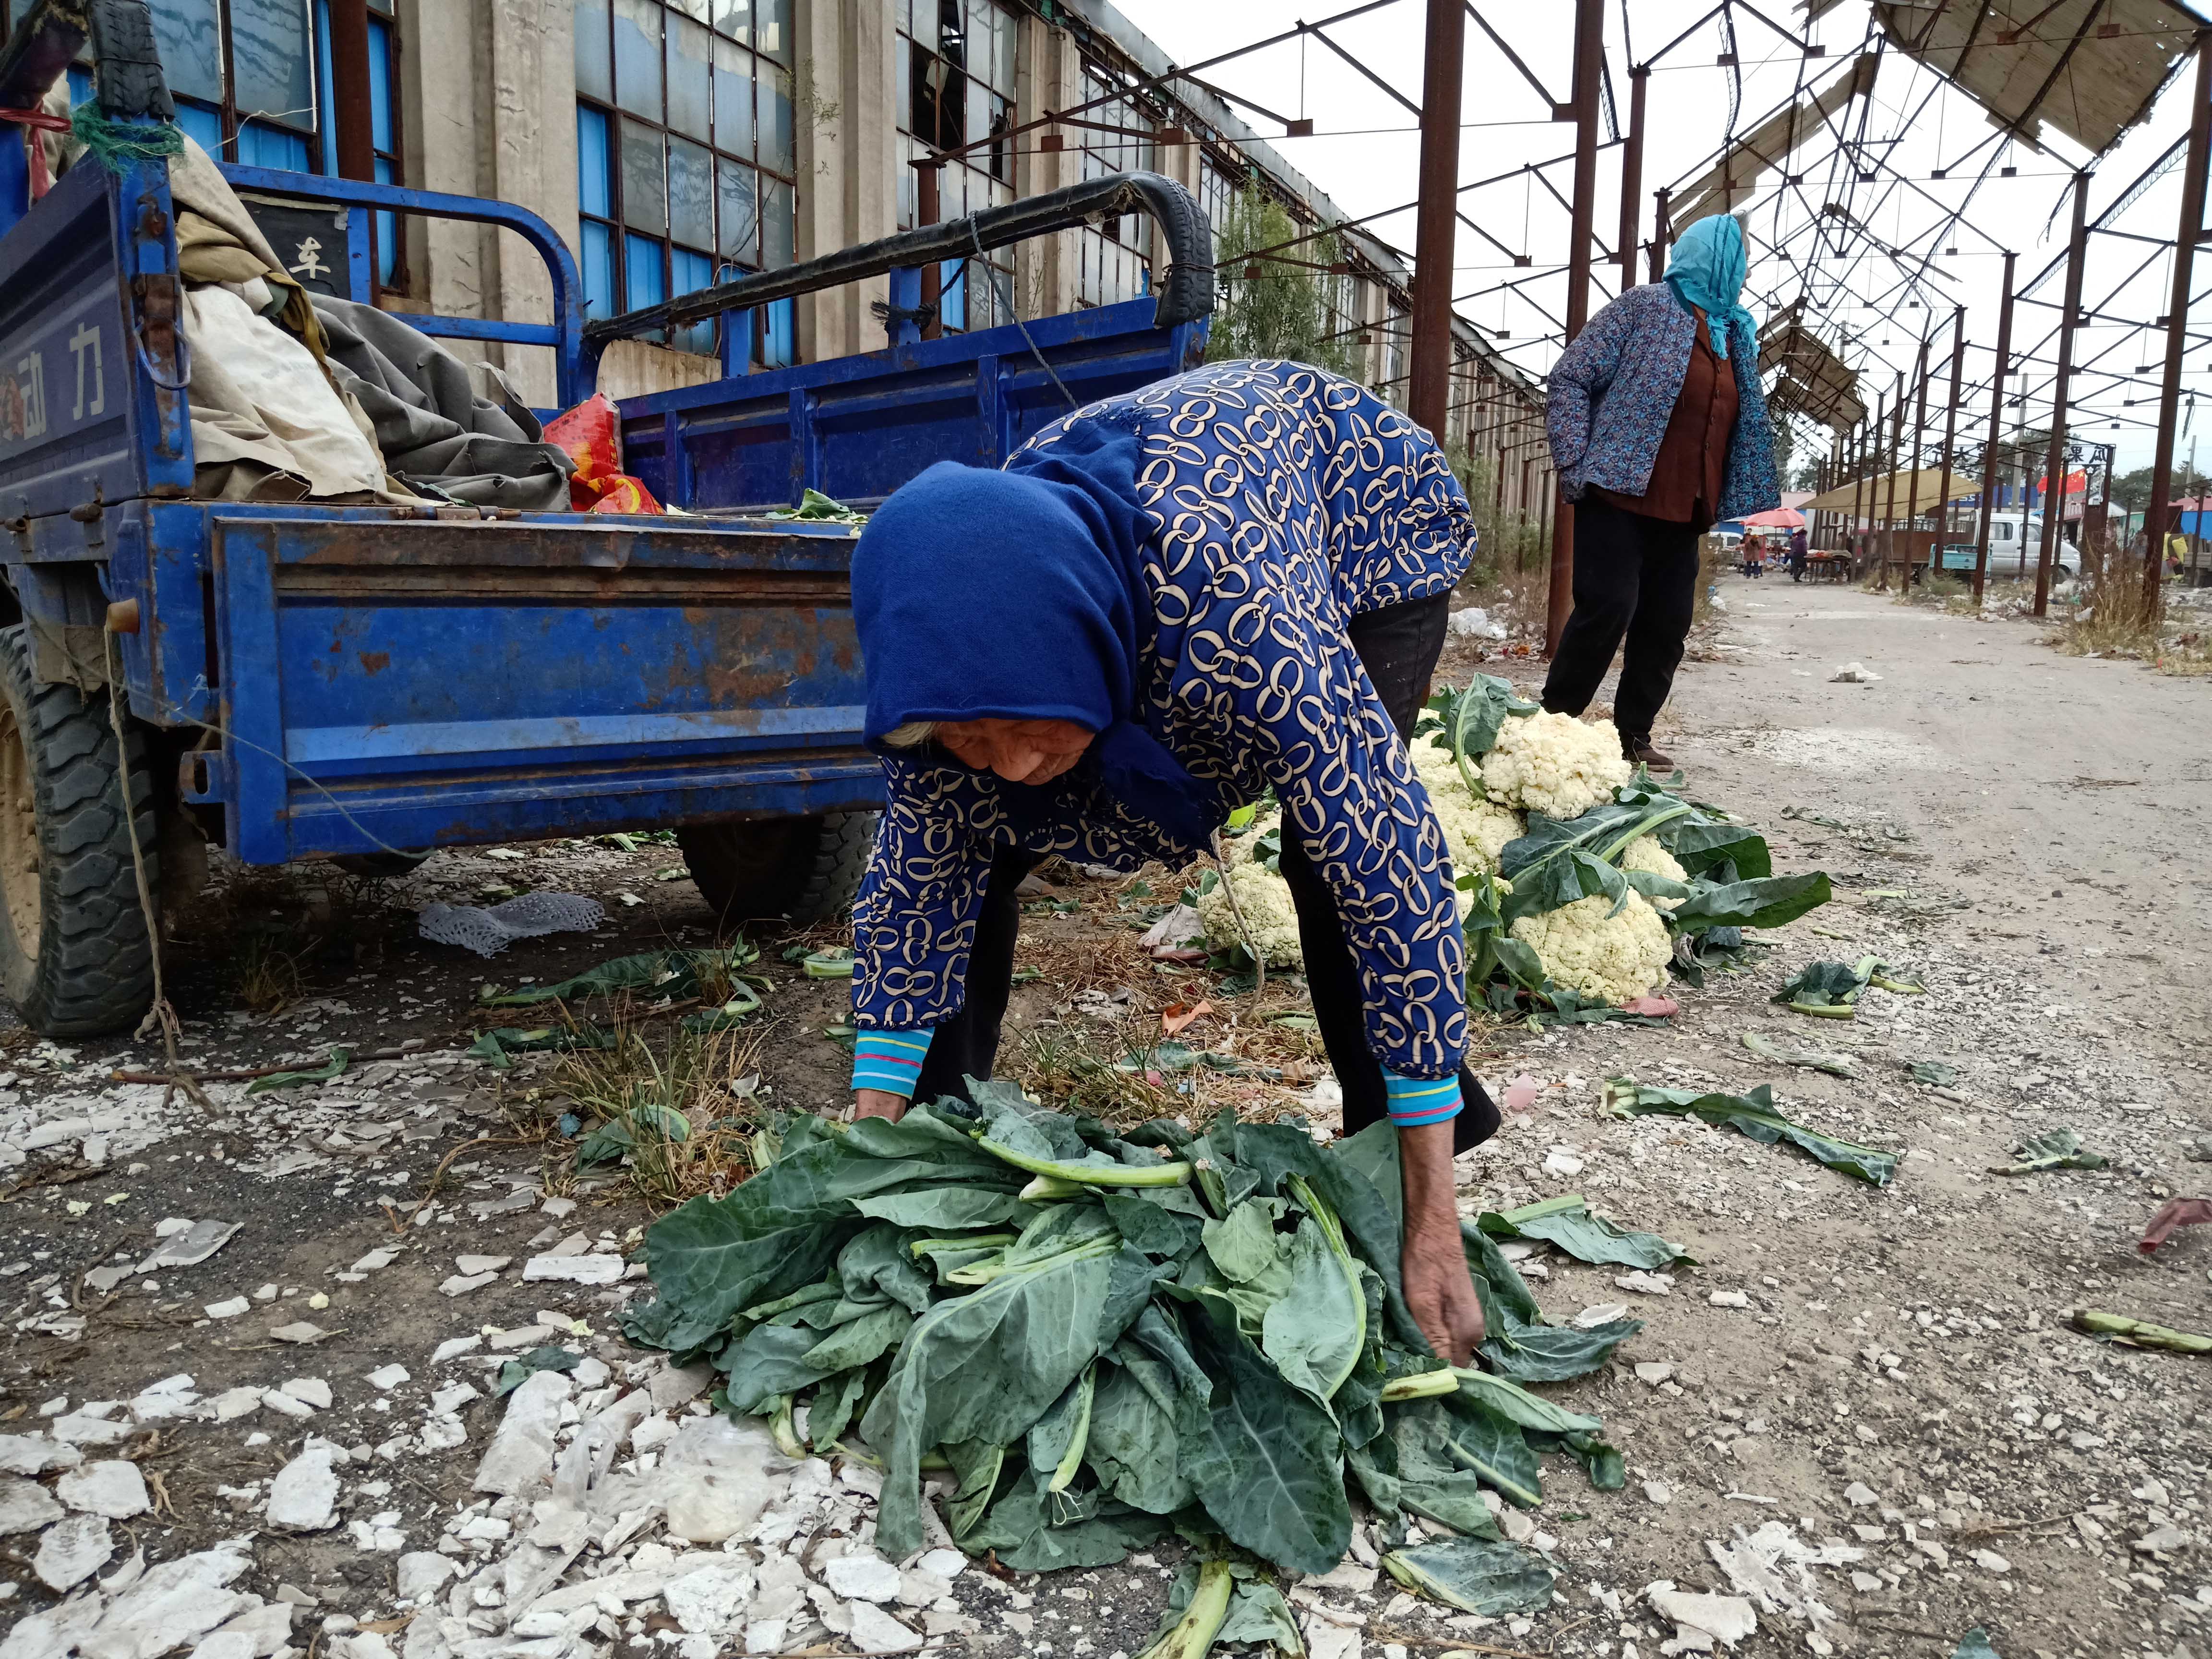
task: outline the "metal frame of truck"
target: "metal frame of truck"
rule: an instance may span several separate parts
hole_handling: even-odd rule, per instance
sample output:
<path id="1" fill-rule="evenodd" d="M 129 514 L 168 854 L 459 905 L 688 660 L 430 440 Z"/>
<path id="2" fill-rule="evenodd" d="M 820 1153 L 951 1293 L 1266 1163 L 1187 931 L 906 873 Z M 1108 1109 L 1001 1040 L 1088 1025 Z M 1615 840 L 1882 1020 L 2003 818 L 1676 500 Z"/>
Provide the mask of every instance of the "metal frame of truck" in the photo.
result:
<path id="1" fill-rule="evenodd" d="M 886 349 L 622 402 L 627 466 L 686 518 L 542 514 L 476 507 L 241 504 L 194 500 L 186 345 L 165 161 L 82 161 L 27 211 L 22 146 L 0 142 L 0 989 L 40 1032 L 85 1035 L 130 1024 L 148 1004 L 151 961 L 126 824 L 150 860 L 204 836 L 252 865 L 674 825 L 704 896 L 724 917 L 823 915 L 850 898 L 881 800 L 880 768 L 859 742 L 864 690 L 848 601 L 849 526 L 760 519 L 814 489 L 866 507 L 937 459 L 994 465 L 1071 404 L 1127 390 L 1200 361 L 1212 297 L 1210 232 L 1188 192 L 1153 174 L 1102 180 L 737 283 L 586 329 L 574 258 L 544 221 L 514 205 L 308 175 L 225 167 L 238 187 L 349 210 L 345 266 L 353 298 L 371 298 L 368 221 L 375 210 L 492 222 L 520 234 L 547 262 L 554 291 L 550 325 L 409 315 L 426 334 L 551 346 L 563 404 L 588 397 L 603 343 L 883 273 L 891 279 Z M 921 265 L 1133 210 L 1159 219 L 1173 257 L 1154 298 L 939 339 L 922 340 Z M 30 107 L 91 34 L 100 107 L 108 119 L 160 130 L 172 115 L 142 0 L 40 0 L 0 53 L 0 108 Z M 107 691 L 112 673 L 128 693 L 121 768 Z"/>

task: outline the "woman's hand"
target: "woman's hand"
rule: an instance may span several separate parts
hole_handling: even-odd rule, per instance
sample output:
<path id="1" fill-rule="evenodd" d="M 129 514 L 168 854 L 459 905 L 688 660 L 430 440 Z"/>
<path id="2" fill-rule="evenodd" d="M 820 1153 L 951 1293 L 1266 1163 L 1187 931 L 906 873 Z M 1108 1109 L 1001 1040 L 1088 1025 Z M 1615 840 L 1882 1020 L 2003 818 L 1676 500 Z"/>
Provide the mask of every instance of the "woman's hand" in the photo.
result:
<path id="1" fill-rule="evenodd" d="M 1456 1206 L 1452 1171 L 1452 1124 L 1448 1122 L 1399 1130 L 1404 1215 L 1404 1241 L 1401 1257 L 1402 1285 L 1409 1312 L 1437 1354 L 1449 1364 L 1465 1367 L 1485 1334 L 1485 1317 L 1467 1263 Z"/>
<path id="2" fill-rule="evenodd" d="M 855 1090 L 855 1120 L 865 1118 L 881 1118 L 895 1122 L 902 1118 L 909 1103 L 907 1098 L 889 1091 L 872 1089 Z"/>

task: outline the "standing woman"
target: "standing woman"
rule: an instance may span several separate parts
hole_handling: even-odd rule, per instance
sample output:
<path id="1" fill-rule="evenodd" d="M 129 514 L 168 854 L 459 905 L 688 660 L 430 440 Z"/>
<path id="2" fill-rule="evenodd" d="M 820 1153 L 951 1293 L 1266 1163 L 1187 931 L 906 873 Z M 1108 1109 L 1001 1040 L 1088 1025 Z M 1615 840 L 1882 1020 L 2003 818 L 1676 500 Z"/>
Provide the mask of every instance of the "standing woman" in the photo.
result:
<path id="1" fill-rule="evenodd" d="M 1043 429 L 997 471 L 940 463 L 894 494 L 868 524 L 852 561 L 853 608 L 868 682 L 865 738 L 884 759 L 888 802 L 854 911 L 855 1091 L 860 1114 L 898 1117 L 910 1099 L 957 1096 L 991 1073 L 1010 989 L 1023 878 L 1048 854 L 1131 872 L 1154 860 L 1178 868 L 1205 851 L 1231 811 L 1272 790 L 1283 808 L 1280 868 L 1295 900 L 1315 1016 L 1342 1090 L 1346 1133 L 1387 1116 L 1398 1126 L 1405 1213 L 1403 1292 L 1437 1352 L 1462 1364 L 1483 1330 L 1455 1213 L 1451 1158 L 1495 1131 L 1498 1115 L 1462 1061 L 1468 1037 L 1463 940 L 1445 840 L 1405 745 L 1442 649 L 1450 591 L 1475 550 L 1473 520 L 1462 490 L 1427 432 L 1355 385 L 1314 368 L 1267 361 L 1214 365 L 1084 409 Z"/>
<path id="2" fill-rule="evenodd" d="M 1662 283 L 1632 288 L 1601 310 L 1564 353 L 1550 375 L 1547 432 L 1565 500 L 1575 504 L 1573 605 L 1541 697 L 1546 709 L 1579 716 L 1593 699 L 1625 635 L 1626 641 L 1613 718 L 1627 758 L 1664 769 L 1674 763 L 1650 746 L 1654 720 L 1668 697 L 1692 617 L 1700 537 L 1713 523 L 1779 506 L 1768 417 L 1760 387 L 1755 321 L 1737 302 L 1748 268 L 1743 232 L 1736 219 L 1722 214 L 1696 222 L 1676 242 Z"/>

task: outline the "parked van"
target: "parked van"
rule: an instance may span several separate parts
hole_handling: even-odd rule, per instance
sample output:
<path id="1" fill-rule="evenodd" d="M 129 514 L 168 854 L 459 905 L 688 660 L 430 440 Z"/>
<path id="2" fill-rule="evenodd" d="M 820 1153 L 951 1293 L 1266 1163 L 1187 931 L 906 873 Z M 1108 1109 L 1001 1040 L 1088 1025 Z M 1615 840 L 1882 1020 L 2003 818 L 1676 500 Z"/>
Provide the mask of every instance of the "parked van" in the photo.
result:
<path id="1" fill-rule="evenodd" d="M 2024 537 L 2021 515 L 2016 513 L 1999 514 L 1991 523 L 1987 575 L 1997 580 L 2033 580 L 2039 566 L 2044 530 L 2042 514 L 2027 514 Z M 1971 573 L 1976 565 L 1976 542 L 1971 538 L 1945 544 L 1941 565 L 1945 571 Z M 2054 565 L 2053 580 L 2069 580 L 2079 573 L 2079 549 L 2068 538 L 2069 527 L 2062 526 Z"/>

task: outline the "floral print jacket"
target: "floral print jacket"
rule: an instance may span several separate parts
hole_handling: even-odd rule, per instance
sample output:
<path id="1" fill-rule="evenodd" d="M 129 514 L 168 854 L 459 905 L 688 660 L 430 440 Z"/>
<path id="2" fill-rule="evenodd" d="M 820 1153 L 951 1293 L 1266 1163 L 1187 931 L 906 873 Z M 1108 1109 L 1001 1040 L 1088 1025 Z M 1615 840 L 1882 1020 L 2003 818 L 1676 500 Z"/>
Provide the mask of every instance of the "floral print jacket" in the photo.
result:
<path id="1" fill-rule="evenodd" d="M 1632 288 L 1601 310 L 1564 353 L 1549 376 L 1547 426 L 1549 443 L 1566 499 L 1574 502 L 1591 485 L 1634 497 L 1644 494 L 1684 380 L 1696 332 L 1695 317 L 1662 282 Z M 1760 386 L 1756 338 L 1739 321 L 1729 332 L 1728 363 L 1734 368 L 1740 407 L 1729 444 L 1723 491 L 1715 517 L 1725 520 L 1780 505 L 1769 418 Z"/>

